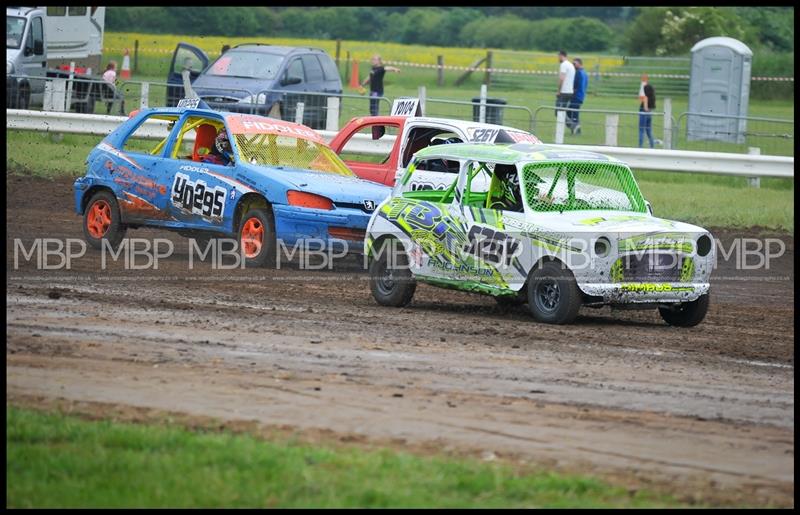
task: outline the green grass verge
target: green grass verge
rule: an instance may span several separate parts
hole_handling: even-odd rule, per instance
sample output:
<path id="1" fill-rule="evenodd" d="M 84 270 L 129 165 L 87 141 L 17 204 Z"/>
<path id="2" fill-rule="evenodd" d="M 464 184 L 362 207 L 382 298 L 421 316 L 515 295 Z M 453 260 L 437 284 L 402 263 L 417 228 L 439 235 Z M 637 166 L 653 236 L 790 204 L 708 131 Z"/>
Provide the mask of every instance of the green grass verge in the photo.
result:
<path id="1" fill-rule="evenodd" d="M 291 441 L 267 441 L 245 434 L 194 432 L 177 426 L 88 421 L 71 416 L 7 407 L 7 507 L 455 507 L 632 507 L 681 506 L 675 499 L 641 490 L 634 494 L 594 478 L 542 472 L 520 473 L 508 466 L 469 459 L 442 457 L 424 457 L 386 449 L 366 450 L 350 447 L 309 446 Z"/>
<path id="2" fill-rule="evenodd" d="M 700 174 L 633 170 L 645 197 L 652 203 L 657 216 L 688 222 L 708 227 L 737 227 L 741 228 L 757 226 L 794 232 L 794 180 L 762 178 L 760 188 L 747 187 L 746 178 Z M 92 147 L 99 143 L 102 137 L 67 134 L 58 142 L 51 135 L 24 131 L 7 130 L 7 172 L 49 178 L 60 176 L 79 176 L 85 173 L 85 159 Z"/>

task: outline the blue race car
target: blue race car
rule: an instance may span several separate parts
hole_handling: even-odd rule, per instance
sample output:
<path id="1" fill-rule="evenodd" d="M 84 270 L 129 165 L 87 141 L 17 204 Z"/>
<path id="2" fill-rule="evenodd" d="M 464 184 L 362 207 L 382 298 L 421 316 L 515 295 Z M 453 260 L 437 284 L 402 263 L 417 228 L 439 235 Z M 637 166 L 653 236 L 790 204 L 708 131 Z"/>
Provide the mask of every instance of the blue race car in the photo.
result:
<path id="1" fill-rule="evenodd" d="M 241 243 L 246 266 L 268 266 L 274 263 L 280 240 L 287 249 L 314 241 L 314 250 L 323 248 L 362 250 L 365 231 L 372 211 L 392 191 L 389 187 L 357 178 L 314 130 L 302 125 L 260 116 L 215 111 L 182 104 L 176 108 L 151 108 L 136 112 L 89 153 L 87 174 L 74 182 L 75 210 L 84 217 L 83 229 L 87 243 L 100 250 L 105 239 L 115 249 L 122 240 L 127 228 L 158 227 L 207 241 L 215 237 L 234 238 Z"/>

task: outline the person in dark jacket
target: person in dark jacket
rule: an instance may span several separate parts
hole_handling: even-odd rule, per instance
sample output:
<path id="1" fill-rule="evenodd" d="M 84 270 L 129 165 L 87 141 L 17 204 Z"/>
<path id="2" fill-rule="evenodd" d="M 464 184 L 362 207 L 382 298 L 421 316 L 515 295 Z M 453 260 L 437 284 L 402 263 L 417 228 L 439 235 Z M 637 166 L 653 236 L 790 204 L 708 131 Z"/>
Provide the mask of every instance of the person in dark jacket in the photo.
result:
<path id="1" fill-rule="evenodd" d="M 574 111 L 567 111 L 567 118 L 566 123 L 573 134 L 581 134 L 581 129 L 579 119 L 579 110 L 584 101 L 588 85 L 589 78 L 582 64 L 582 59 L 576 57 L 573 61 L 575 69 L 575 75 L 573 88 L 574 92 L 572 98 L 568 107 Z"/>
<path id="2" fill-rule="evenodd" d="M 654 148 L 654 141 L 652 133 L 652 112 L 656 107 L 656 98 L 654 88 L 649 83 L 647 74 L 641 75 L 641 82 L 639 94 L 640 105 L 639 112 L 639 147 L 642 147 L 645 133 L 649 139 L 650 147 Z"/>
<path id="3" fill-rule="evenodd" d="M 362 87 L 369 83 L 370 87 L 370 114 L 376 117 L 379 113 L 379 97 L 382 97 L 384 93 L 383 79 L 386 71 L 399 73 L 401 69 L 391 66 L 384 66 L 380 55 L 375 54 L 371 59 L 372 67 L 367 78 L 361 84 Z"/>

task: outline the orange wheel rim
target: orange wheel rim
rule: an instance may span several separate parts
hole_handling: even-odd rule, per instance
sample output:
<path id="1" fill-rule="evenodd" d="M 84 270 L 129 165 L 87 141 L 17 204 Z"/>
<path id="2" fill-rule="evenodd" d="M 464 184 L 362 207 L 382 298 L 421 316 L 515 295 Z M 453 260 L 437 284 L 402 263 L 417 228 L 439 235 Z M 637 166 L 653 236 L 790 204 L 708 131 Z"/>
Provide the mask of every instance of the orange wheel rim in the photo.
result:
<path id="1" fill-rule="evenodd" d="M 106 233 L 111 224 L 111 208 L 108 202 L 104 200 L 98 200 L 90 207 L 87 219 L 87 228 L 90 235 L 95 238 L 102 238 Z"/>
<path id="2" fill-rule="evenodd" d="M 258 218 L 249 218 L 243 226 L 241 234 L 241 242 L 244 252 L 245 258 L 253 258 L 259 254 L 263 242 L 264 234 L 264 226 Z"/>

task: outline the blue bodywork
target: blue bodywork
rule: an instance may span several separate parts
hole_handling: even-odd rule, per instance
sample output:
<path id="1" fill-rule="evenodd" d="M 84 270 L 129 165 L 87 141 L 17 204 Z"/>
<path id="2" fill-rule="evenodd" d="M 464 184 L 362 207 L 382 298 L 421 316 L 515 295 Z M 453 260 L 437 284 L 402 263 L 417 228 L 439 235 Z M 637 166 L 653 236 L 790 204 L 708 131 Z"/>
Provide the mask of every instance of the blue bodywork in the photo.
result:
<path id="1" fill-rule="evenodd" d="M 391 188 L 355 177 L 282 166 L 270 167 L 241 162 L 228 166 L 170 158 L 177 137 L 184 122 L 189 116 L 204 116 L 223 123 L 231 134 L 228 118 L 240 115 L 202 109 L 180 108 L 157 108 L 142 110 L 127 120 L 89 153 L 86 174 L 74 182 L 75 211 L 82 215 L 89 200 L 96 191 L 103 189 L 112 191 L 119 203 L 122 223 L 132 227 L 147 226 L 186 232 L 200 231 L 237 238 L 239 220 L 253 200 L 262 197 L 271 207 L 274 217 L 277 240 L 290 248 L 300 240 L 319 239 L 325 245 L 339 246 L 335 240 L 347 240 L 350 250 L 362 252 L 363 237 L 357 234 L 365 232 L 372 210 L 391 193 Z M 158 154 L 121 150 L 125 141 L 151 115 L 178 115 L 167 142 Z M 331 199 L 334 207 L 329 210 L 289 205 L 286 194 L 291 190 L 311 193 Z M 331 238 L 329 228 L 349 228 L 354 236 Z M 230 138 L 235 155 L 239 155 L 235 138 Z M 191 196 L 183 196 L 187 189 L 193 190 Z M 265 122 L 274 121 L 264 117 Z"/>

